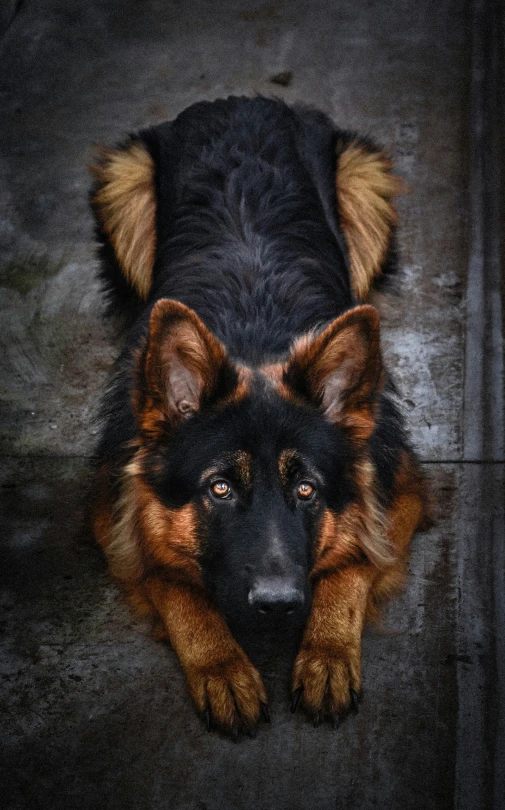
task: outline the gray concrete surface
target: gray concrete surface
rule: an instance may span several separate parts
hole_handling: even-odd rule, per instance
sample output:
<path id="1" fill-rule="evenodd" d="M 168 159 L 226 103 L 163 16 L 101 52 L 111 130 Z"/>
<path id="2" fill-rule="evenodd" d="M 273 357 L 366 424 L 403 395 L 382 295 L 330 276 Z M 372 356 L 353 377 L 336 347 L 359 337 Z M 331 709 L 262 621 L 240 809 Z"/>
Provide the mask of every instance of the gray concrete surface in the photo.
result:
<path id="1" fill-rule="evenodd" d="M 493 391 L 503 390 L 500 377 L 501 293 L 496 280 L 499 228 L 489 233 L 489 209 L 495 213 L 501 166 L 493 165 L 493 121 L 488 121 L 489 96 L 482 84 L 489 66 L 489 40 L 478 36 L 491 3 L 475 0 L 472 11 L 455 0 L 394 0 L 248 3 L 105 0 L 24 0 L 0 41 L 0 102 L 4 117 L 0 137 L 0 330 L 2 553 L 0 693 L 2 765 L 0 796 L 5 808 L 204 810 L 325 810 L 347 808 L 499 810 L 505 806 L 503 751 L 504 708 L 503 453 L 469 437 L 486 436 L 504 415 L 499 395 L 474 403 L 471 381 L 480 374 L 483 389 L 490 385 L 485 357 L 495 357 Z M 233 743 L 205 732 L 190 704 L 177 661 L 124 606 L 90 537 L 85 508 L 88 466 L 95 439 L 92 417 L 121 337 L 101 319 L 86 168 L 94 142 L 111 143 L 132 129 L 169 118 L 197 99 L 257 92 L 315 104 L 341 124 L 370 134 L 388 147 L 412 192 L 399 201 L 401 270 L 391 292 L 372 295 L 384 323 L 384 347 L 401 392 L 413 438 L 432 478 L 437 518 L 435 529 L 414 539 L 409 586 L 388 610 L 381 630 L 367 631 L 364 643 L 365 700 L 359 715 L 348 719 L 337 733 L 328 727 L 313 728 L 302 715 L 293 718 L 288 711 L 289 656 L 273 651 L 262 660 L 266 686 L 272 697 L 272 726 L 262 728 L 257 739 Z M 475 296 L 466 276 L 471 256 L 481 261 L 476 289 L 492 264 L 494 296 Z M 492 167 L 495 207 L 482 203 L 482 183 Z M 469 109 L 482 111 L 484 139 L 472 133 Z M 485 323 L 492 308 L 494 330 L 476 329 L 468 339 L 466 325 Z M 491 252 L 475 246 L 479 217 Z M 479 155 L 486 148 L 487 173 L 478 185 Z M 281 71 L 293 72 L 288 86 L 270 81 Z"/>

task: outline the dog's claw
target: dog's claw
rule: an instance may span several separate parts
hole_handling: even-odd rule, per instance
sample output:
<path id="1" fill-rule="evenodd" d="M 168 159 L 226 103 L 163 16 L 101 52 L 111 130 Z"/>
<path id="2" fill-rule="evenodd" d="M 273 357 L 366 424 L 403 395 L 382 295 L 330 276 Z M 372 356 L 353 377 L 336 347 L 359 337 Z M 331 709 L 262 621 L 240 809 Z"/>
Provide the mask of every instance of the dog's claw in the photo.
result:
<path id="1" fill-rule="evenodd" d="M 332 717 L 332 723 L 334 730 L 337 730 L 339 728 L 340 722 L 340 718 L 338 714 L 334 714 Z"/>
<path id="2" fill-rule="evenodd" d="M 296 712 L 303 690 L 303 686 L 301 686 L 297 688 L 293 694 L 292 698 L 291 711 L 293 714 Z"/>
<path id="3" fill-rule="evenodd" d="M 210 708 L 207 707 L 204 712 L 204 719 L 207 731 L 208 732 L 210 733 L 212 729 L 212 720 Z"/>
<path id="4" fill-rule="evenodd" d="M 359 709 L 359 702 L 358 695 L 354 689 L 350 688 L 350 693 L 352 704 L 353 709 L 356 714 L 358 713 Z"/>
<path id="5" fill-rule="evenodd" d="M 313 726 L 314 728 L 318 728 L 320 724 L 320 714 L 318 713 L 316 713 L 313 718 Z"/>
<path id="6" fill-rule="evenodd" d="M 267 723 L 268 723 L 272 722 L 271 721 L 270 715 L 267 704 L 261 703 L 261 712 L 264 719 Z"/>
<path id="7" fill-rule="evenodd" d="M 251 739 L 255 739 L 257 735 L 257 729 L 251 729 L 248 731 L 248 735 Z"/>
<path id="8" fill-rule="evenodd" d="M 238 728 L 234 727 L 231 732 L 231 737 L 234 742 L 237 742 L 239 737 L 239 732 Z"/>

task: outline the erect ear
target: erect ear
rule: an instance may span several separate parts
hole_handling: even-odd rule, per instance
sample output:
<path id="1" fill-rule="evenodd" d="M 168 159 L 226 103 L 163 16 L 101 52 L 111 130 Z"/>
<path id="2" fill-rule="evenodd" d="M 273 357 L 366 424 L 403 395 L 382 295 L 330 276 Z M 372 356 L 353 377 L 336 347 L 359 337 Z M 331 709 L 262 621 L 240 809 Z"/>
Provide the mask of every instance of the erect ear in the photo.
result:
<path id="1" fill-rule="evenodd" d="M 374 413 L 377 396 L 384 384 L 384 378 L 380 350 L 380 326 L 378 313 L 372 306 L 363 305 L 348 311 L 334 321 L 317 337 L 305 336 L 296 341 L 285 369 L 283 381 L 294 394 L 320 408 L 329 420 L 350 431 L 356 441 L 365 441 L 371 435 L 375 424 Z"/>
<path id="2" fill-rule="evenodd" d="M 89 167 L 96 183 L 92 199 L 93 208 L 101 229 L 111 245 L 123 275 L 143 301 L 147 298 L 151 284 L 156 245 L 156 201 L 154 160 L 141 140 L 132 140 L 121 148 L 99 150 L 95 164 Z"/>
<path id="3" fill-rule="evenodd" d="M 144 429 L 156 432 L 159 423 L 168 420 L 174 423 L 190 416 L 204 406 L 229 397 L 237 391 L 239 379 L 236 369 L 229 361 L 224 347 L 206 327 L 193 310 L 174 300 L 160 299 L 151 312 L 147 342 L 138 362 L 138 386 L 134 400 L 134 407 Z"/>
<path id="4" fill-rule="evenodd" d="M 391 173 L 392 164 L 385 153 L 366 140 L 346 139 L 342 138 L 337 144 L 336 190 L 340 222 L 348 248 L 352 289 L 359 300 L 363 300 L 367 294 L 375 276 L 380 274 L 390 246 L 397 216 L 392 199 L 406 190 L 403 181 Z"/>

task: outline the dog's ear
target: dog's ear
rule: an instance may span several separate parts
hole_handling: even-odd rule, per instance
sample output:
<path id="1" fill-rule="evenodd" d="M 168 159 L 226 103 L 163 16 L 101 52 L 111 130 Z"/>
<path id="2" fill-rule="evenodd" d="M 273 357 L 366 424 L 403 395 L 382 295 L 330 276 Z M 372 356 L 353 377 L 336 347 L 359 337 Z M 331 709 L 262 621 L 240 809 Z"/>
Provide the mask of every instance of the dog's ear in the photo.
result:
<path id="1" fill-rule="evenodd" d="M 151 312 L 147 342 L 138 360 L 138 382 L 134 403 L 135 410 L 143 427 L 149 431 L 156 430 L 156 426 L 161 422 L 177 423 L 205 407 L 230 398 L 237 390 L 239 380 L 237 370 L 228 359 L 225 348 L 206 327 L 194 311 L 180 303 L 169 299 L 160 299 Z"/>
<path id="2" fill-rule="evenodd" d="M 147 298 L 151 285 L 156 245 L 156 198 L 154 161 L 142 140 L 132 140 L 121 148 L 99 150 L 94 164 L 89 167 L 96 183 L 92 198 L 92 205 L 101 230 L 112 247 L 117 261 L 125 278 L 143 301 Z"/>
<path id="3" fill-rule="evenodd" d="M 379 275 L 390 248 L 397 215 L 391 199 L 406 191 L 403 181 L 391 173 L 392 164 L 385 153 L 366 140 L 344 139 L 337 141 L 336 191 L 340 225 L 348 248 L 352 289 L 359 301 L 365 298 L 375 277 Z"/>
<path id="4" fill-rule="evenodd" d="M 380 327 L 378 312 L 372 306 L 364 305 L 348 311 L 334 321 L 318 336 L 307 335 L 297 340 L 292 349 L 290 358 L 285 368 L 283 382 L 296 396 L 318 407 L 330 421 L 351 432 L 355 441 L 366 441 L 372 433 L 375 423 L 374 414 L 377 397 L 384 384 L 384 374 L 380 351 Z"/>

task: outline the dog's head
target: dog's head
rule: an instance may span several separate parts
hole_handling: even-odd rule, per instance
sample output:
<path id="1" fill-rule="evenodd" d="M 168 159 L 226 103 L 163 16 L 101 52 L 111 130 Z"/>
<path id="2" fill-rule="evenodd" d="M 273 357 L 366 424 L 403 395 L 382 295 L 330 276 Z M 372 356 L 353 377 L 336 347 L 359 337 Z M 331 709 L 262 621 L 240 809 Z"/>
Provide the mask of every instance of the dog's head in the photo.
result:
<path id="1" fill-rule="evenodd" d="M 182 569 L 196 558 L 203 581 L 228 619 L 247 623 L 304 615 L 310 602 L 310 579 L 350 559 L 385 554 L 365 446 L 374 428 L 378 394 L 383 384 L 378 315 L 372 307 L 362 305 L 345 313 L 320 333 L 307 335 L 295 342 L 285 362 L 253 370 L 232 362 L 221 344 L 191 309 L 167 299 L 158 301 L 151 314 L 148 338 L 138 357 L 134 407 L 141 437 L 135 470 L 142 482 L 143 504 L 140 520 L 149 526 L 151 564 Z"/>

